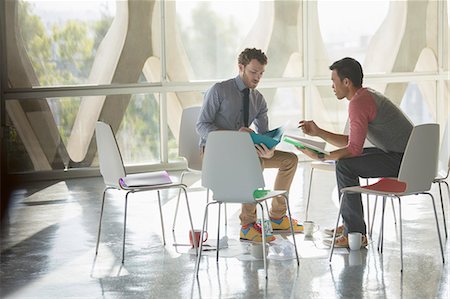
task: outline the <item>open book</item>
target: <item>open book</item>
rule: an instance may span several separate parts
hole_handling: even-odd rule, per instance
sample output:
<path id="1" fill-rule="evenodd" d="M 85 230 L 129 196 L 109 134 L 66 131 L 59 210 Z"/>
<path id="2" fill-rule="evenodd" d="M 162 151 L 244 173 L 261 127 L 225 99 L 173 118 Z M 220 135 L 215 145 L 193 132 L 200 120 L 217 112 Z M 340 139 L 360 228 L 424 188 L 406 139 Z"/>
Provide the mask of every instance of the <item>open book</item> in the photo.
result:
<path id="1" fill-rule="evenodd" d="M 270 149 L 277 145 L 281 140 L 282 136 L 284 132 L 284 127 L 278 127 L 278 128 L 268 131 L 267 132 L 263 134 L 259 134 L 254 132 L 250 133 L 252 139 L 254 143 L 255 144 L 259 144 L 263 143 L 264 144 Z"/>
<path id="2" fill-rule="evenodd" d="M 318 153 L 323 153 L 328 155 L 330 153 L 329 152 L 325 150 L 326 142 L 317 141 L 311 139 L 298 136 L 285 134 L 283 140 L 283 141 L 294 145 L 303 149 L 306 148 L 314 151 Z"/>

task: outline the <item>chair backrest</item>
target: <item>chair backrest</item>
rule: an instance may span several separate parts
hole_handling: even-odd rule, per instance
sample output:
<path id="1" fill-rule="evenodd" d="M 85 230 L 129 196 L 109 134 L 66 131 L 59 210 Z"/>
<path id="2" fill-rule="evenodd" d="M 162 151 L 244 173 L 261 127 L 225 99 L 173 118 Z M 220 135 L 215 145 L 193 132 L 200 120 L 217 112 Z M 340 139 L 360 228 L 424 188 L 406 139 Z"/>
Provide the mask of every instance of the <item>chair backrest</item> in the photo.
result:
<path id="1" fill-rule="evenodd" d="M 183 157 L 187 160 L 188 168 L 195 170 L 202 170 L 202 160 L 200 156 L 199 143 L 200 138 L 196 130 L 196 123 L 200 114 L 201 106 L 193 106 L 195 107 L 190 107 L 183 110 L 182 115 L 180 126 L 179 135 L 179 156 Z"/>
<path id="2" fill-rule="evenodd" d="M 100 171 L 102 175 L 105 185 L 120 188 L 119 180 L 126 176 L 122 158 L 120 152 L 115 136 L 112 129 L 110 125 L 100 121 L 96 122 L 96 139 L 98 151 L 98 155 L 100 167 Z"/>
<path id="3" fill-rule="evenodd" d="M 229 202 L 254 203 L 253 192 L 257 189 L 265 186 L 262 167 L 249 133 L 233 131 L 215 131 L 208 134 L 203 160 L 202 179 L 202 185 L 207 188 L 213 190 L 213 198 L 218 201 Z"/>
<path id="4" fill-rule="evenodd" d="M 439 133 L 439 124 L 422 124 L 414 127 L 411 134 L 405 150 L 399 173 L 398 179 L 407 184 L 405 192 L 411 193 L 428 191 L 431 187 L 432 182 L 436 176 L 438 167 Z"/>

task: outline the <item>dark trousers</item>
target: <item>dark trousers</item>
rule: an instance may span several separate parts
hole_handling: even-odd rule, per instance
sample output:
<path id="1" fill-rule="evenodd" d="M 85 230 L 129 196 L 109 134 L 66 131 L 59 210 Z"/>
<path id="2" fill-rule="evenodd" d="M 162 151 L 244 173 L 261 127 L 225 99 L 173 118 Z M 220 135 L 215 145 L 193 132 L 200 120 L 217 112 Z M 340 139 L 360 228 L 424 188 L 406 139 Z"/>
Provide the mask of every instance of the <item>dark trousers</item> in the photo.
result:
<path id="1" fill-rule="evenodd" d="M 359 178 L 368 178 L 397 177 L 398 175 L 403 153 L 385 152 L 377 148 L 365 148 L 360 156 L 342 159 L 336 162 L 336 175 L 339 194 L 342 188 L 354 186 L 359 186 Z M 363 207 L 360 193 L 345 193 L 343 200 L 342 211 L 341 209 L 345 229 L 344 236 L 349 232 L 360 232 L 366 235 L 366 225 L 364 219 Z"/>

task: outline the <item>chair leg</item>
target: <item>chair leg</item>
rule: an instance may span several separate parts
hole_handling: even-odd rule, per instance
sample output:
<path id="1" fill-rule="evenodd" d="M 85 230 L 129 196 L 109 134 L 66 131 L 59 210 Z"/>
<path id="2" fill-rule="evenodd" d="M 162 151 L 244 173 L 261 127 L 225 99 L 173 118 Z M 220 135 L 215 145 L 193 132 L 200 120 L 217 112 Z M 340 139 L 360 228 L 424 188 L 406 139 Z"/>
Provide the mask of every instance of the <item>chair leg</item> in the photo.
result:
<path id="1" fill-rule="evenodd" d="M 394 205 L 394 201 L 392 197 L 391 198 L 391 204 L 393 213 L 394 223 L 395 224 L 397 224 L 396 214 Z"/>
<path id="2" fill-rule="evenodd" d="M 440 230 L 439 225 L 436 208 L 434 197 L 431 193 L 426 193 L 426 194 L 430 195 L 432 201 L 434 212 L 436 224 L 437 231 L 438 237 L 441 253 L 442 258 L 442 262 L 445 263 L 445 260 L 443 247 Z"/>
<path id="3" fill-rule="evenodd" d="M 181 189 L 179 189 L 176 205 L 174 217 L 172 229 L 172 231 L 175 231 L 175 227 L 177 216 L 179 205 L 180 198 L 181 194 Z M 184 177 L 185 171 L 183 171 L 180 177 L 180 183 L 183 183 L 183 179 Z"/>
<path id="4" fill-rule="evenodd" d="M 376 210 L 378 201 L 378 196 L 376 196 L 373 210 L 372 215 L 372 223 L 370 227 L 370 231 L 369 235 L 372 236 L 373 232 L 373 228 L 375 223 Z"/>
<path id="5" fill-rule="evenodd" d="M 311 191 L 312 181 L 313 176 L 314 168 L 311 168 L 310 175 L 309 185 L 307 198 L 305 214 L 305 220 L 308 220 L 308 216 L 310 200 Z"/>
<path id="6" fill-rule="evenodd" d="M 104 189 L 102 198 L 102 202 L 100 216 L 98 231 L 96 247 L 95 255 L 96 254 L 97 256 L 98 252 L 99 244 L 100 240 L 101 228 L 103 214 L 104 208 L 105 199 L 106 195 L 106 191 L 112 188 L 108 187 Z"/>
<path id="7" fill-rule="evenodd" d="M 125 255 L 125 251 L 126 233 L 126 228 L 127 214 L 127 210 L 128 196 L 130 193 L 131 192 L 127 192 L 125 196 L 125 200 L 124 215 L 124 221 L 123 226 L 124 224 L 123 231 L 123 236 L 122 253 L 122 264 L 124 263 Z"/>
<path id="8" fill-rule="evenodd" d="M 209 203 L 208 203 L 205 208 L 204 216 L 202 226 L 202 231 L 201 233 L 200 240 L 203 240 L 204 236 L 205 226 L 206 228 L 206 222 L 208 215 L 208 211 L 209 205 L 214 204 L 219 202 L 214 201 Z M 203 242 L 199 242 L 200 244 L 199 251 L 197 255 L 197 258 L 195 268 L 195 274 L 198 279 L 199 266 L 202 252 Z M 195 238 L 193 235 L 193 240 L 195 240 Z M 216 249 L 219 250 L 219 248 Z"/>
<path id="9" fill-rule="evenodd" d="M 329 255 L 329 261 L 331 264 L 333 252 L 334 250 L 338 226 L 341 214 L 342 207 L 342 203 L 344 199 L 343 195 L 345 194 L 343 193 L 342 192 L 341 196 L 339 208 L 338 214 L 335 227 L 333 236 L 332 243 Z"/>
<path id="10" fill-rule="evenodd" d="M 192 240 L 195 240 L 193 223 L 190 209 L 187 192 L 186 187 L 183 185 L 178 188 L 182 189 L 185 195 L 185 201 L 186 203 L 189 220 L 192 234 Z M 196 244 L 194 241 L 194 248 L 196 252 L 196 255 L 198 255 L 198 249 Z"/>
<path id="11" fill-rule="evenodd" d="M 173 223 L 172 230 L 174 233 L 175 229 L 175 228 L 177 216 L 179 205 L 180 198 L 181 194 L 181 189 L 179 189 L 175 210 Z"/>
<path id="12" fill-rule="evenodd" d="M 445 238 L 448 239 L 447 229 L 446 225 L 445 210 L 443 202 L 443 196 L 442 191 L 441 182 L 438 182 L 440 198 L 442 212 L 444 227 L 445 234 Z"/>
<path id="13" fill-rule="evenodd" d="M 270 220 L 269 210 L 270 212 L 268 205 L 267 200 L 264 201 L 265 204 L 268 217 L 268 220 Z M 269 227 L 270 232 L 273 233 L 273 230 L 271 224 Z M 270 221 L 269 222 L 270 224 Z"/>
<path id="14" fill-rule="evenodd" d="M 227 222 L 227 217 L 228 219 L 227 214 L 227 210 L 226 203 L 224 203 L 224 219 L 225 217 L 224 222 L 224 223 L 226 227 L 228 223 Z"/>
<path id="15" fill-rule="evenodd" d="M 284 195 L 283 195 L 287 208 L 290 224 L 291 235 L 293 239 L 294 246 L 297 262 L 298 267 L 300 264 L 299 256 L 298 254 L 297 247 L 294 230 L 292 222 L 292 220 L 290 208 L 288 201 L 288 197 Z"/>
<path id="16" fill-rule="evenodd" d="M 210 203 L 209 202 L 209 189 L 207 189 L 206 192 L 206 204 Z M 206 230 L 208 230 L 208 219 L 206 219 Z"/>
<path id="17" fill-rule="evenodd" d="M 401 201 L 400 197 L 397 196 L 399 203 L 399 209 L 400 227 L 399 229 L 400 233 L 400 246 L 401 264 L 401 271 L 403 274 L 403 238 L 402 221 L 402 214 Z"/>
<path id="18" fill-rule="evenodd" d="M 369 194 L 366 194 L 366 204 L 367 222 L 367 231 L 370 232 L 371 230 L 370 212 L 369 201 Z M 369 180 L 370 179 L 366 178 L 366 185 L 369 185 Z M 371 237 L 371 235 L 369 232 L 369 237 Z"/>
<path id="19" fill-rule="evenodd" d="M 383 252 L 384 234 L 384 222 L 385 212 L 386 200 L 386 196 L 383 196 L 382 209 L 382 216 L 381 220 L 380 231 L 378 241 L 378 250 L 381 254 Z"/>
<path id="20" fill-rule="evenodd" d="M 217 235 L 216 252 L 216 263 L 218 263 L 219 257 L 219 249 L 220 231 L 220 223 L 221 207 L 221 203 L 219 202 L 218 214 L 217 231 Z"/>
<path id="21" fill-rule="evenodd" d="M 160 215 L 160 219 L 162 232 L 163 243 L 164 247 L 166 245 L 165 236 L 165 231 L 164 227 L 163 216 L 161 204 L 160 192 L 158 189 L 157 193 L 158 197 L 158 202 Z"/>
<path id="22" fill-rule="evenodd" d="M 264 209 L 262 204 L 261 203 L 261 202 L 256 203 L 258 204 L 261 210 L 262 224 L 261 223 L 262 237 L 263 255 L 263 261 L 265 274 L 265 278 L 267 281 L 268 275 L 267 265 L 266 248 L 266 237 L 265 224 Z"/>

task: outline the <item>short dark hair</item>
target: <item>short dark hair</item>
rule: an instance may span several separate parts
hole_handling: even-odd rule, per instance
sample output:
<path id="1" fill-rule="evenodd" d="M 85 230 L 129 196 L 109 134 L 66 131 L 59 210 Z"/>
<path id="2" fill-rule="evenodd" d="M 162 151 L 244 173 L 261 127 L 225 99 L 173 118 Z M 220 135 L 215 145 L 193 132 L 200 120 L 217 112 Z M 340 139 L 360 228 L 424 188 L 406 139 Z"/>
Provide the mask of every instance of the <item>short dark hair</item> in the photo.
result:
<path id="1" fill-rule="evenodd" d="M 238 58 L 238 63 L 243 65 L 245 66 L 249 64 L 252 59 L 256 59 L 260 64 L 265 65 L 267 64 L 267 57 L 264 52 L 263 53 L 260 49 L 252 48 L 246 48 L 245 50 L 241 52 Z"/>
<path id="2" fill-rule="evenodd" d="M 342 80 L 346 78 L 350 79 L 355 87 L 362 87 L 363 79 L 363 72 L 361 64 L 355 59 L 348 57 L 346 57 L 333 63 L 329 68 L 331 70 L 336 70 L 338 76 Z"/>

